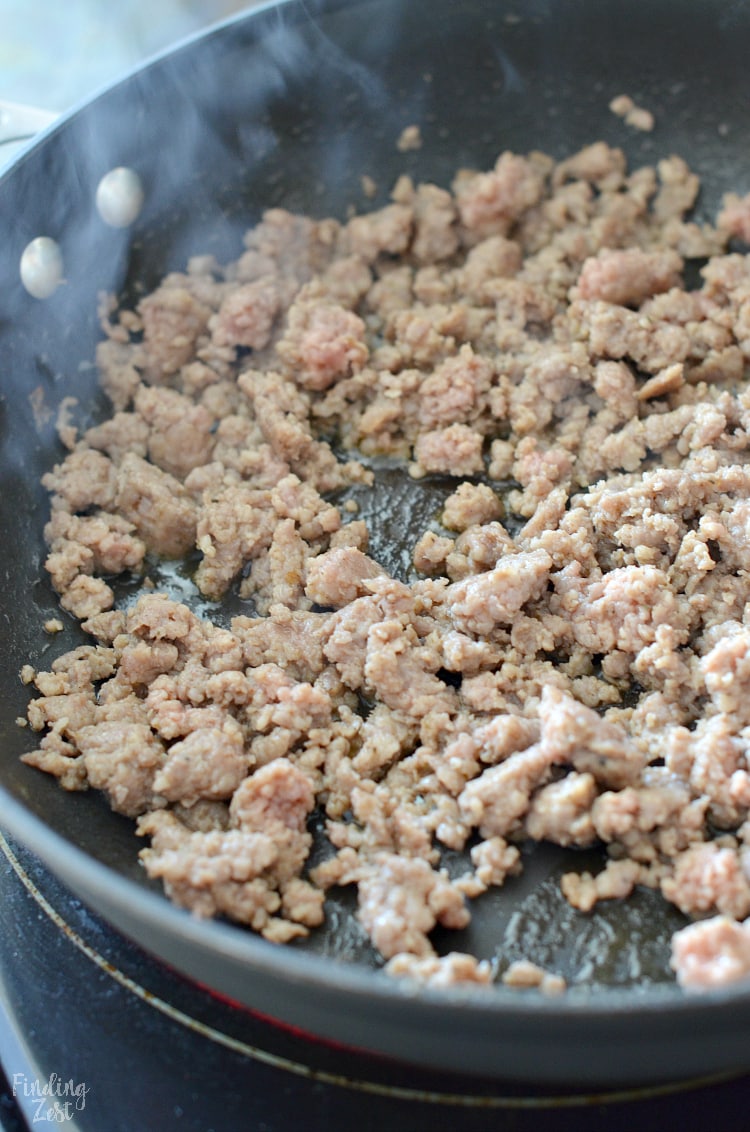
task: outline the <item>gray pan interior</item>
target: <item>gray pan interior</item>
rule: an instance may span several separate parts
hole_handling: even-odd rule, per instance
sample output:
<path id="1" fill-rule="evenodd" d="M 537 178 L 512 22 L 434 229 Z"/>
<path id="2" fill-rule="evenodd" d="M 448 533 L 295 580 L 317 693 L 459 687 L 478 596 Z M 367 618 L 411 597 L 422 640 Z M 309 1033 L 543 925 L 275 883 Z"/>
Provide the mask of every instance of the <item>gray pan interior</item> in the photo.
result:
<path id="1" fill-rule="evenodd" d="M 17 673 L 25 661 L 42 667 L 82 638 L 67 617 L 65 633 L 50 639 L 40 626 L 58 607 L 41 569 L 46 502 L 38 478 L 61 454 L 54 430 L 55 411 L 64 395 L 79 398 L 79 420 L 92 422 L 105 410 L 91 363 L 97 338 L 96 295 L 103 289 L 134 296 L 197 252 L 236 255 L 242 231 L 269 205 L 342 218 L 351 205 L 364 209 L 360 175 L 375 177 L 384 199 L 399 172 L 446 185 L 458 166 L 488 167 L 500 151 L 541 149 L 560 157 L 600 137 L 623 147 L 634 165 L 679 152 L 703 176 L 699 215 L 711 216 L 723 191 L 750 189 L 750 70 L 750 4 L 691 0 L 533 0 L 520 5 L 494 0 L 367 0 L 293 1 L 239 18 L 168 53 L 85 105 L 50 130 L 0 178 L 0 688 L 0 824 L 36 851 L 75 891 L 129 936 L 204 984 L 308 1031 L 419 1063 L 542 1082 L 636 1082 L 750 1067 L 750 992 L 744 990 L 688 999 L 675 988 L 668 970 L 668 938 L 683 920 L 648 892 L 585 917 L 571 912 L 559 894 L 558 877 L 565 869 L 596 864 L 598 858 L 539 847 L 526 855 L 525 875 L 477 902 L 470 930 L 435 941 L 441 949 L 469 948 L 502 964 L 523 954 L 565 974 L 572 984 L 566 997 L 554 1000 L 497 988 L 488 993 L 415 991 L 380 975 L 345 894 L 331 903 L 327 924 L 306 946 L 279 949 L 229 924 L 197 922 L 168 904 L 140 870 L 131 822 L 110 813 L 98 795 L 68 795 L 17 759 L 34 738 L 15 724 L 28 699 Z M 451 481 L 434 479 L 416 489 L 398 469 L 385 468 L 373 490 L 355 489 L 374 532 L 373 552 L 394 572 L 405 577 L 413 534 L 432 520 Z M 146 207 L 132 232 L 109 230 L 97 219 L 92 197 L 100 176 L 117 164 L 137 168 L 146 187 Z M 18 261 L 26 242 L 39 235 L 51 235 L 62 245 L 67 283 L 46 303 L 30 299 L 19 286 Z M 631 132 L 607 110 L 611 97 L 626 92 L 655 112 L 658 126 L 651 135 Z M 394 145 L 402 128 L 416 121 L 422 128 L 423 148 L 404 155 Z M 163 583 L 193 601 L 189 579 L 164 572 Z M 227 616 L 242 606 L 231 598 L 215 616 Z"/>

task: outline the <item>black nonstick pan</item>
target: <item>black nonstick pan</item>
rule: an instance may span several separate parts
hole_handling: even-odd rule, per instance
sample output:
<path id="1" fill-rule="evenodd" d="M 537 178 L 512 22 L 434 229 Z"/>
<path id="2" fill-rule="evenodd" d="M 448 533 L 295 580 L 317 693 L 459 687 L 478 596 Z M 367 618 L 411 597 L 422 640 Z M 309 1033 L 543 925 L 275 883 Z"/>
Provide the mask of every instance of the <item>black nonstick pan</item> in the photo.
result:
<path id="1" fill-rule="evenodd" d="M 39 478 L 61 454 L 53 423 L 61 399 L 73 395 L 87 421 L 105 410 L 91 362 L 98 337 L 97 294 L 103 290 L 136 296 L 197 253 L 236 256 L 243 231 L 269 206 L 343 218 L 351 206 L 364 207 L 360 177 L 367 173 L 385 195 L 399 173 L 447 185 L 458 166 L 489 167 L 501 150 L 542 150 L 560 157 L 601 138 L 623 147 L 634 165 L 680 153 L 703 178 L 698 218 L 713 216 L 723 192 L 750 190 L 750 4 L 724 0 L 399 0 L 291 0 L 230 21 L 152 62 L 57 123 L 0 177 L 0 825 L 35 851 L 74 892 L 128 936 L 186 974 L 239 1002 L 317 1035 L 414 1063 L 536 1082 L 574 1085 L 655 1081 L 750 1068 L 750 988 L 689 998 L 674 983 L 668 969 L 668 936 L 683 921 L 648 892 L 585 917 L 571 912 L 559 894 L 558 877 L 572 862 L 562 851 L 540 848 L 527 854 L 524 875 L 478 903 L 470 932 L 445 944 L 489 957 L 528 955 L 570 977 L 567 995 L 551 999 L 498 986 L 482 992 L 421 990 L 383 976 L 357 928 L 353 907 L 343 900 L 332 908 L 325 927 L 305 946 L 277 947 L 227 923 L 197 921 L 168 903 L 142 872 L 131 822 L 112 814 L 95 793 L 71 796 L 18 760 L 34 739 L 17 724 L 29 697 L 17 674 L 26 661 L 41 667 L 82 639 L 72 621 L 53 639 L 41 627 L 60 612 L 42 569 L 47 502 Z M 394 571 L 402 569 L 417 500 L 406 478 L 393 473 L 362 504 L 376 534 L 372 552 Z M 136 226 L 121 231 L 101 224 L 93 203 L 101 175 L 118 165 L 139 171 L 146 201 Z M 24 247 L 37 236 L 50 236 L 61 246 L 65 281 L 48 300 L 34 300 L 21 287 L 18 264 Z M 611 98 L 624 92 L 655 113 L 656 127 L 650 134 L 631 131 L 607 109 Z M 405 155 L 395 145 L 404 126 L 420 124 L 423 147 Z M 424 506 L 433 513 L 446 486 L 436 481 Z"/>

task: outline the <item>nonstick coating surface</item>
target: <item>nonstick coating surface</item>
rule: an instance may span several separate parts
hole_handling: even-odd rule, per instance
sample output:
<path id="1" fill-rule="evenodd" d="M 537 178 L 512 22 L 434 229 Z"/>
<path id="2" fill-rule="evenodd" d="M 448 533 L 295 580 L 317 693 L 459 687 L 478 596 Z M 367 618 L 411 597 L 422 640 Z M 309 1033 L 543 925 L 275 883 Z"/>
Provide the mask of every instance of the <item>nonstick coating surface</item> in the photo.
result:
<path id="1" fill-rule="evenodd" d="M 750 73 L 747 67 L 750 4 L 673 0 L 571 0 L 510 4 L 488 0 L 333 1 L 269 7 L 223 26 L 160 58 L 74 113 L 39 140 L 0 180 L 0 475 L 1 587 L 0 821 L 113 924 L 171 964 L 237 1000 L 316 1033 L 420 1063 L 547 1082 L 646 1081 L 750 1066 L 750 995 L 743 991 L 687 1000 L 671 982 L 666 965 L 669 933 L 683 921 L 649 893 L 585 917 L 573 915 L 559 896 L 557 878 L 571 857 L 542 847 L 527 855 L 525 876 L 476 903 L 471 930 L 439 941 L 446 949 L 471 947 L 484 957 L 529 955 L 571 978 L 569 995 L 552 1001 L 499 988 L 489 993 L 415 992 L 373 971 L 375 961 L 345 898 L 333 908 L 326 928 L 306 947 L 279 949 L 231 925 L 197 922 L 169 905 L 140 869 L 132 823 L 112 814 L 95 794 L 70 796 L 17 759 L 34 741 L 16 722 L 28 700 L 17 673 L 26 661 L 42 667 L 83 638 L 67 618 L 65 633 L 50 639 L 40 626 L 59 609 L 41 570 L 46 500 L 38 479 L 62 453 L 54 433 L 55 410 L 64 396 L 76 396 L 84 424 L 104 411 L 91 362 L 99 335 L 95 299 L 101 289 L 137 296 L 195 253 L 235 256 L 243 232 L 269 205 L 343 218 L 349 206 L 365 207 L 359 178 L 366 172 L 378 182 L 381 204 L 399 172 L 447 186 L 458 166 L 488 167 L 500 151 L 541 149 L 559 158 L 600 137 L 625 148 L 632 166 L 678 153 L 703 177 L 699 215 L 711 217 L 724 191 L 750 189 Z M 415 506 L 433 514 L 450 484 L 432 481 L 427 505 L 399 470 L 387 469 L 363 506 L 375 529 L 374 553 L 397 571 L 404 568 Z M 146 188 L 146 207 L 131 234 L 106 229 L 96 217 L 92 196 L 101 175 L 118 164 L 137 168 Z M 20 289 L 17 266 L 24 245 L 42 233 L 61 242 L 67 281 L 47 303 L 31 300 Z M 635 134 L 608 111 L 609 99 L 625 92 L 655 113 L 653 134 Z M 399 154 L 395 143 L 403 127 L 420 123 L 423 148 Z"/>

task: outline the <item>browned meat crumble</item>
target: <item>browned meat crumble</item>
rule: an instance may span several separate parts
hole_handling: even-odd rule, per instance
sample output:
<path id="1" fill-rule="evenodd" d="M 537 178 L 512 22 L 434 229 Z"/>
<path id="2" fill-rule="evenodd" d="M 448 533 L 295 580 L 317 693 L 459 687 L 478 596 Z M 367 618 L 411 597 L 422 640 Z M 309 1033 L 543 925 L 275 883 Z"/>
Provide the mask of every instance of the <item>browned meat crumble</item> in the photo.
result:
<path id="1" fill-rule="evenodd" d="M 637 105 L 629 95 L 619 95 L 612 99 L 608 108 L 616 115 L 624 120 L 626 124 L 636 129 L 647 132 L 653 130 L 655 123 L 654 115 L 649 110 Z"/>
<path id="2" fill-rule="evenodd" d="M 502 154 L 489 172 L 459 171 L 451 190 L 400 178 L 386 207 L 342 223 L 270 210 L 246 236 L 242 256 L 227 266 L 197 257 L 127 312 L 104 303 L 98 362 L 114 416 L 79 436 L 66 419 L 67 457 L 44 478 L 52 500 L 47 569 L 63 606 L 94 639 L 23 679 L 38 691 L 27 714 L 40 746 L 24 758 L 71 790 L 98 789 L 151 840 L 141 860 L 173 900 L 201 916 L 226 915 L 279 942 L 305 935 L 323 921 L 325 894 L 335 886 L 357 885 L 360 921 L 391 972 L 440 985 L 491 982 L 491 964 L 462 953 L 436 956 L 430 933 L 467 925 L 472 900 L 521 869 L 520 843 L 547 840 L 567 847 L 606 846 L 610 863 L 597 875 L 568 873 L 562 891 L 578 910 L 649 885 L 698 923 L 676 937 L 673 964 L 686 987 L 711 985 L 750 974 L 750 605 L 750 257 L 726 251 L 729 237 L 750 240 L 750 202 L 728 195 L 715 227 L 689 221 L 699 181 L 677 156 L 628 172 L 623 153 L 599 141 L 558 164 L 543 154 Z M 439 525 L 412 531 L 414 574 L 398 579 L 368 553 L 368 524 L 336 501 L 344 489 L 373 482 L 372 457 L 403 461 L 413 477 L 455 476 Z M 213 602 L 232 589 L 255 604 L 223 628 L 159 591 L 116 605 L 112 577 L 197 552 L 196 585 Z M 506 973 L 507 984 L 561 990 L 561 979 L 527 962 Z M 309 870 L 312 813 L 323 814 L 332 854 Z M 682 285 L 685 261 L 706 259 L 697 290 Z M 467 852 L 463 876 L 443 866 L 445 849 Z"/>

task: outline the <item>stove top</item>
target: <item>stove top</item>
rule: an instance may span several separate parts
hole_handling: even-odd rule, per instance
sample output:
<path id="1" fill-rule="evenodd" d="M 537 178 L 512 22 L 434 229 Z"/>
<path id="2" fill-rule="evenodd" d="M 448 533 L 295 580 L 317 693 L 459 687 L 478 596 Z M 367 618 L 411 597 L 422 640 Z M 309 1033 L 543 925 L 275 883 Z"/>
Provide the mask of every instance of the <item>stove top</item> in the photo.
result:
<path id="1" fill-rule="evenodd" d="M 750 1076 L 593 1093 L 571 1093 L 426 1071 L 323 1042 L 240 1007 L 193 983 L 136 947 L 74 898 L 33 855 L 0 835 L 0 906 L 3 910 L 0 938 L 0 1056 L 6 1079 L 4 1093 L 0 1085 L 0 1126 L 7 1132 L 56 1126 L 68 1132 L 241 1132 L 349 1132 L 354 1127 L 360 1132 L 420 1132 L 448 1126 L 454 1132 L 492 1132 L 495 1128 L 539 1132 L 648 1129 L 726 1127 L 750 1102 Z"/>

